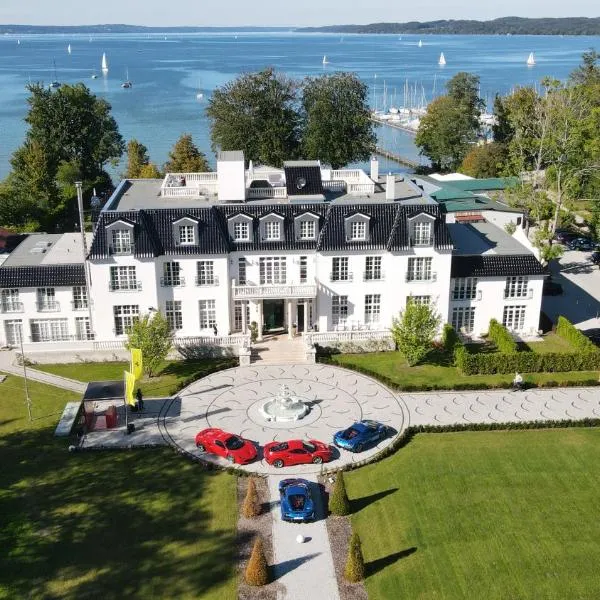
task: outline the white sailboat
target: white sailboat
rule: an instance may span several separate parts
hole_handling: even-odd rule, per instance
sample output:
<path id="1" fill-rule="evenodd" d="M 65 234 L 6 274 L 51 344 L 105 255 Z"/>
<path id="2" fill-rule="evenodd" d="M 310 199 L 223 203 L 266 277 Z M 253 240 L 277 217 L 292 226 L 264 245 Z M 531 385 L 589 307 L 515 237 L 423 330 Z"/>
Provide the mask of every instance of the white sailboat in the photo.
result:
<path id="1" fill-rule="evenodd" d="M 419 48 L 423 46 L 422 40 L 419 40 L 418 45 Z"/>
<path id="2" fill-rule="evenodd" d="M 50 88 L 59 88 L 61 85 L 57 78 L 56 71 L 56 65 L 54 60 L 53 59 L 53 64 L 54 78 L 52 82 L 49 85 Z"/>
<path id="3" fill-rule="evenodd" d="M 528 66 L 534 66 L 536 63 L 533 52 L 531 52 L 526 62 Z"/>
<path id="4" fill-rule="evenodd" d="M 329 60 L 328 60 L 326 55 L 323 56 L 322 64 L 324 65 L 329 64 Z"/>
<path id="5" fill-rule="evenodd" d="M 126 76 L 125 80 L 121 85 L 122 88 L 127 88 L 127 89 L 132 87 L 132 83 L 130 79 L 129 78 L 128 67 L 126 70 Z"/>
<path id="6" fill-rule="evenodd" d="M 101 66 L 102 72 L 105 76 L 108 72 L 108 63 L 105 52 L 102 56 L 102 61 Z"/>
<path id="7" fill-rule="evenodd" d="M 441 66 L 445 66 L 446 64 L 446 60 L 443 52 L 441 52 L 438 63 Z"/>
<path id="8" fill-rule="evenodd" d="M 69 55 L 70 55 L 72 51 L 70 43 L 67 47 L 67 51 Z"/>

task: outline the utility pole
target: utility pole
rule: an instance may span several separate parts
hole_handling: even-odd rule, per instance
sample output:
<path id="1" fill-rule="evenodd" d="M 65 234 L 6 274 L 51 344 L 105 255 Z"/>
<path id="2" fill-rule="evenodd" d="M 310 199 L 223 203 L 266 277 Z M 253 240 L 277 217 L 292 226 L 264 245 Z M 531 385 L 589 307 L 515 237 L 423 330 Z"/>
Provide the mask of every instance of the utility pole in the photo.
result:
<path id="1" fill-rule="evenodd" d="M 77 191 L 79 222 L 81 236 L 82 240 L 83 262 L 85 278 L 86 298 L 88 310 L 89 330 L 90 335 L 94 338 L 93 317 L 92 312 L 90 288 L 91 288 L 91 284 L 89 270 L 89 266 L 87 262 L 87 247 L 84 224 L 84 214 L 83 205 L 82 184 L 81 180 L 74 183 L 75 184 Z M 86 330 L 85 334 L 88 338 L 88 333 Z"/>
<path id="2" fill-rule="evenodd" d="M 28 386 L 27 372 L 26 365 L 26 361 L 24 353 L 23 342 L 23 330 L 21 329 L 19 334 L 22 364 L 26 399 L 26 405 L 28 413 L 28 417 L 30 422 L 32 421 L 31 402 Z"/>

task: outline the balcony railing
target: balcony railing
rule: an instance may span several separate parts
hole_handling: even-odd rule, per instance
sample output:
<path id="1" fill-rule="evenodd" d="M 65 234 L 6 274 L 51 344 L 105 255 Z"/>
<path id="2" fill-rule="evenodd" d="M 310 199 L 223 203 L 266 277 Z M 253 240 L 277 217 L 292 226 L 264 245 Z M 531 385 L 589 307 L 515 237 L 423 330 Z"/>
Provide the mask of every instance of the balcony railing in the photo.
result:
<path id="1" fill-rule="evenodd" d="M 81 311 L 86 310 L 90 307 L 89 306 L 87 301 L 71 301 L 72 310 L 75 311 Z"/>
<path id="2" fill-rule="evenodd" d="M 74 335 L 70 334 L 61 335 L 59 334 L 48 337 L 44 335 L 34 335 L 29 338 L 29 342 L 34 343 L 63 342 L 68 341 L 89 341 L 94 339 L 94 334 L 90 333 L 83 333 Z"/>
<path id="3" fill-rule="evenodd" d="M 118 281 L 110 281 L 109 284 L 109 291 L 116 292 L 121 292 L 140 291 L 142 288 L 142 281 L 126 281 L 122 282 Z"/>
<path id="4" fill-rule="evenodd" d="M 185 278 L 180 276 L 172 277 L 161 277 L 160 282 L 161 287 L 178 287 L 185 286 Z"/>
<path id="5" fill-rule="evenodd" d="M 513 300 L 525 300 L 533 298 L 533 289 L 529 288 L 528 290 L 509 290 L 505 289 L 504 291 L 503 298 Z"/>
<path id="6" fill-rule="evenodd" d="M 22 302 L 5 302 L 0 304 L 0 311 L 3 313 L 20 313 L 24 311 L 24 307 Z"/>
<path id="7" fill-rule="evenodd" d="M 315 298 L 317 293 L 317 288 L 315 284 L 301 284 L 297 283 L 283 284 L 240 285 L 236 285 L 234 280 L 232 287 L 233 295 L 234 299 L 264 299 L 275 298 L 279 299 L 304 298 Z"/>
<path id="8" fill-rule="evenodd" d="M 112 255 L 129 255 L 133 254 L 135 248 L 133 243 L 129 244 L 115 245 L 110 244 L 109 248 L 109 253 Z"/>
<path id="9" fill-rule="evenodd" d="M 246 196 L 248 199 L 265 198 L 287 198 L 287 191 L 286 187 L 262 187 L 260 188 L 248 188 L 246 191 Z"/>
<path id="10" fill-rule="evenodd" d="M 383 281 L 384 279 L 384 273 L 381 271 L 364 271 L 363 274 L 363 281 L 367 282 L 368 281 Z"/>
<path id="11" fill-rule="evenodd" d="M 60 303 L 56 301 L 47 301 L 45 302 L 36 302 L 37 312 L 60 312 Z"/>
<path id="12" fill-rule="evenodd" d="M 196 286 L 206 287 L 209 286 L 219 286 L 219 280 L 218 276 L 214 276 L 210 277 L 206 276 L 195 276 L 195 282 Z"/>
<path id="13" fill-rule="evenodd" d="M 408 283 L 418 283 L 435 282 L 437 279 L 437 273 L 433 272 L 429 273 L 407 273 L 404 280 Z"/>
<path id="14" fill-rule="evenodd" d="M 331 272 L 329 278 L 330 282 L 349 282 L 353 281 L 353 274 L 352 272 L 344 273 L 335 273 Z"/>

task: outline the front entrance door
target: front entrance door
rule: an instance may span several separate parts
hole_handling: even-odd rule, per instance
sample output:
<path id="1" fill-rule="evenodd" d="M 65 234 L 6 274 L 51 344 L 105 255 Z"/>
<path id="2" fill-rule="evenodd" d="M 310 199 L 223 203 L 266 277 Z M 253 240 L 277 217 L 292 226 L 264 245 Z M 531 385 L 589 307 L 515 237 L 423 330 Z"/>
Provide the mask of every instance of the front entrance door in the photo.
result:
<path id="1" fill-rule="evenodd" d="M 304 317 L 305 307 L 304 303 L 298 303 L 297 308 L 297 331 L 299 332 L 303 332 L 304 330 Z"/>
<path id="2" fill-rule="evenodd" d="M 283 329 L 284 325 L 284 299 L 279 300 L 263 300 L 263 310 L 265 330 L 270 331 L 270 330 Z"/>

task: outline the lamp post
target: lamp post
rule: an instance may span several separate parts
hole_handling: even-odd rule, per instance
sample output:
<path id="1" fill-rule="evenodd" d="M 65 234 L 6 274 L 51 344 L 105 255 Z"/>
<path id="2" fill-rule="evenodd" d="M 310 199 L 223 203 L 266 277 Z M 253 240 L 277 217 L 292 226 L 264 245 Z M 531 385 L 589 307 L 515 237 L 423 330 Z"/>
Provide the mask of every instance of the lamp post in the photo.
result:
<path id="1" fill-rule="evenodd" d="M 24 352 L 23 343 L 23 333 L 22 328 L 19 335 L 21 353 L 21 357 L 23 369 L 24 385 L 25 386 L 26 404 L 28 413 L 28 417 L 30 422 L 32 421 L 31 402 L 28 386 L 26 363 Z"/>

